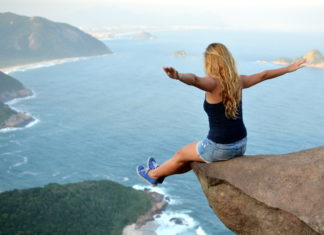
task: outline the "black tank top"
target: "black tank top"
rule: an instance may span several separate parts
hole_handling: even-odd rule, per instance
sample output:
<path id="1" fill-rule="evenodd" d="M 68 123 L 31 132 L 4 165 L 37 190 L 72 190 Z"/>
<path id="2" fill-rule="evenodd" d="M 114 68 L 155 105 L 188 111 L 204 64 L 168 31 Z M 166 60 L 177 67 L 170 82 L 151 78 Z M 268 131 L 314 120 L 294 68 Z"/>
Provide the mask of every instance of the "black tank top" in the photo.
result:
<path id="1" fill-rule="evenodd" d="M 204 109 L 208 115 L 209 123 L 209 127 L 210 129 L 207 138 L 217 143 L 224 144 L 228 144 L 239 140 L 247 136 L 247 132 L 243 121 L 242 112 L 242 101 L 240 102 L 238 118 L 236 119 L 230 119 L 225 116 L 225 107 L 223 102 L 212 104 L 208 103 L 205 98 L 204 105 Z"/>

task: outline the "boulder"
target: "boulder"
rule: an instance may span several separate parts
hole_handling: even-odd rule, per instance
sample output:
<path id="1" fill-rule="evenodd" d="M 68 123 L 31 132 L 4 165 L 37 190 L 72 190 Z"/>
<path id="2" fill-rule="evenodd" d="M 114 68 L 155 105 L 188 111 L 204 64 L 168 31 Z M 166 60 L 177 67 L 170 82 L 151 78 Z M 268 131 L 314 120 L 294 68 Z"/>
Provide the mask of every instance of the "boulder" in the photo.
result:
<path id="1" fill-rule="evenodd" d="M 225 225 L 237 234 L 260 234 L 264 235 L 281 234 L 289 235 L 304 234 L 324 234 L 324 146 L 288 154 L 272 155 L 260 155 L 239 157 L 228 161 L 215 162 L 209 164 L 196 162 L 192 163 L 192 167 L 200 182 L 203 190 L 208 200 L 210 206 Z"/>

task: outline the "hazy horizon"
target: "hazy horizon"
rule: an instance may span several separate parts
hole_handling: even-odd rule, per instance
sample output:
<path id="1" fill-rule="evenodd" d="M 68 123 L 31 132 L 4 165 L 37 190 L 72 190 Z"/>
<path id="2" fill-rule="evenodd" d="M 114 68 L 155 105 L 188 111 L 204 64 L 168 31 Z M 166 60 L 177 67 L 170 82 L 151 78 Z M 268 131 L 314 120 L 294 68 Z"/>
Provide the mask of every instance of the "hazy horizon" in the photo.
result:
<path id="1" fill-rule="evenodd" d="M 166 0 L 157 0 L 153 2 L 146 0 L 139 0 L 135 2 L 130 0 L 95 0 L 90 3 L 84 0 L 72 0 L 66 3 L 62 0 L 46 0 L 48 1 L 34 0 L 27 1 L 21 0 L 3 0 L 0 8 L 0 12 L 10 12 L 21 15 L 32 16 L 40 16 L 58 22 L 63 22 L 71 24 L 78 27 L 126 27 L 137 26 L 162 28 L 175 26 L 188 27 L 249 30 L 281 30 L 304 31 L 323 31 L 322 26 L 324 23 L 324 1 L 318 0 L 311 0 L 307 1 L 295 0 L 293 4 L 288 2 L 284 2 L 277 0 L 271 1 L 264 1 L 248 0 L 243 2 L 238 0 L 224 1 L 203 1 L 199 3 L 192 0 L 180 0 L 176 1 Z"/>

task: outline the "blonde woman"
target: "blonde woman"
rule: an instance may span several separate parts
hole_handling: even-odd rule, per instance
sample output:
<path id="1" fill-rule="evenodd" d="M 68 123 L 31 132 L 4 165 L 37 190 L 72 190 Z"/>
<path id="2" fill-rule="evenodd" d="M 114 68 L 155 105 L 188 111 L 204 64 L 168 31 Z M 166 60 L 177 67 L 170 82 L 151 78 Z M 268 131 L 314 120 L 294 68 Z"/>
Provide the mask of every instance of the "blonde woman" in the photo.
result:
<path id="1" fill-rule="evenodd" d="M 188 85 L 194 86 L 205 92 L 205 99 L 203 107 L 209 118 L 209 132 L 206 138 L 198 142 L 194 142 L 179 149 L 174 156 L 159 166 L 153 157 L 147 160 L 147 167 L 141 166 L 136 167 L 138 175 L 148 183 L 154 186 L 163 182 L 164 178 L 171 175 L 184 173 L 191 170 L 190 163 L 194 161 L 207 163 L 224 160 L 228 160 L 238 156 L 244 155 L 246 149 L 247 139 L 247 134 L 242 115 L 242 89 L 251 87 L 265 80 L 275 78 L 303 67 L 306 60 L 298 61 L 286 67 L 271 70 L 267 70 L 250 76 L 243 75 L 239 75 L 236 68 L 235 62 L 230 52 L 223 44 L 217 43 L 212 43 L 207 48 L 204 54 L 204 65 L 206 76 L 199 77 L 191 73 L 180 73 L 175 69 L 171 67 L 164 67 L 163 69 L 170 78 L 180 81 Z"/>

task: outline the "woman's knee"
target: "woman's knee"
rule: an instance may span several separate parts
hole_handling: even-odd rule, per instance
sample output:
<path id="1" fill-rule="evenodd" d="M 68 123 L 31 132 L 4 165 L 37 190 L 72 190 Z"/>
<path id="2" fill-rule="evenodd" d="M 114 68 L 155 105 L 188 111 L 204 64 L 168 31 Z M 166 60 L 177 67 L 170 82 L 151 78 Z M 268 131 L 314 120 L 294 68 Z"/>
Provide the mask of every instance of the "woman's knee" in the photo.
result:
<path id="1" fill-rule="evenodd" d="M 196 142 L 193 143 L 183 147 L 177 151 L 175 155 L 174 156 L 175 160 L 179 162 L 185 162 L 198 161 L 202 161 L 202 160 L 199 156 L 196 150 Z"/>
<path id="2" fill-rule="evenodd" d="M 194 154 L 190 152 L 187 146 L 183 147 L 176 152 L 174 156 L 175 159 L 180 162 L 184 162 L 191 161 L 191 155 Z"/>

